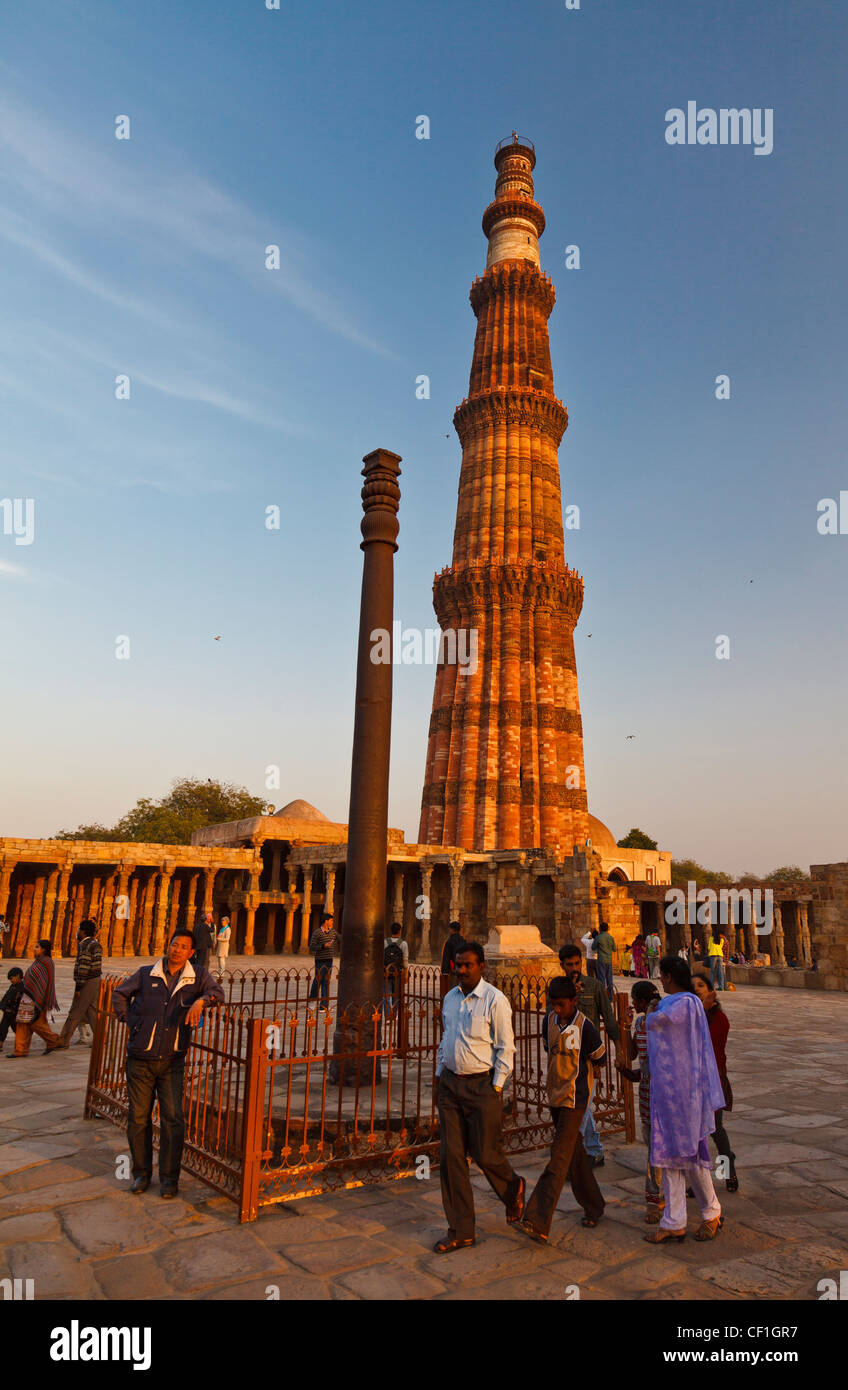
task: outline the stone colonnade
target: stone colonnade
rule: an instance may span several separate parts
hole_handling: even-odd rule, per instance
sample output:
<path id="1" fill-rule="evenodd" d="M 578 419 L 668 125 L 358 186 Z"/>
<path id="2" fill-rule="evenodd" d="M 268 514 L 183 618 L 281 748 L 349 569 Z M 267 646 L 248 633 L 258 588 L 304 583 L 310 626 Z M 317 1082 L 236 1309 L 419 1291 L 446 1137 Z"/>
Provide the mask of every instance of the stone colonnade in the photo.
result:
<path id="1" fill-rule="evenodd" d="M 229 877 L 240 880 L 253 870 L 257 856 L 253 849 L 212 850 L 204 847 L 137 844 L 130 842 L 0 840 L 0 915 L 7 924 L 2 943 L 4 956 L 31 957 L 38 939 L 51 939 L 54 958 L 75 954 L 77 929 L 84 918 L 96 920 L 105 956 L 149 956 L 161 953 L 168 935 L 178 927 L 193 927 L 199 912 L 226 907 L 222 889 Z"/>
<path id="2" fill-rule="evenodd" d="M 640 884 L 627 885 L 627 891 L 642 910 L 644 929 L 656 928 L 660 935 L 664 951 L 674 953 L 683 945 L 689 948 L 696 939 L 703 949 L 711 932 L 714 918 L 728 940 L 731 954 L 741 951 L 748 961 L 758 954 L 768 956 L 772 966 L 786 967 L 791 959 L 801 968 L 810 968 L 813 957 L 811 926 L 812 893 L 801 897 L 802 890 L 796 889 L 789 894 L 782 886 L 764 883 L 754 886 L 753 892 L 763 894 L 768 890 L 773 894 L 770 930 L 762 930 L 770 924 L 764 898 L 759 898 L 759 910 L 751 910 L 750 900 L 707 902 L 695 902 L 685 893 L 684 900 L 667 898 L 669 887 L 650 889 Z M 742 893 L 746 891 L 737 887 L 728 892 Z"/>

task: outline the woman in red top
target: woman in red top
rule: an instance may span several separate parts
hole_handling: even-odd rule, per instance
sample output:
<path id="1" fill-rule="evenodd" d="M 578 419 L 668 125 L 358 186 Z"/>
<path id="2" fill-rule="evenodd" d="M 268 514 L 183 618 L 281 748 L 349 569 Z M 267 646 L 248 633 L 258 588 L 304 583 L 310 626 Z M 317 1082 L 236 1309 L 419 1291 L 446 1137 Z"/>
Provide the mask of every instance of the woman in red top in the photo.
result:
<path id="1" fill-rule="evenodd" d="M 727 1072 L 726 1047 L 730 1024 L 726 1013 L 718 1001 L 708 970 L 701 966 L 692 971 L 693 986 L 705 1009 L 719 1076 L 726 1103 L 724 1109 L 715 1112 L 715 1129 L 712 1135 L 719 1154 L 726 1158 L 730 1174 L 725 1178 L 728 1192 L 736 1192 L 739 1186 L 735 1168 L 735 1159 L 723 1121 L 725 1110 L 732 1111 L 733 1097 Z"/>

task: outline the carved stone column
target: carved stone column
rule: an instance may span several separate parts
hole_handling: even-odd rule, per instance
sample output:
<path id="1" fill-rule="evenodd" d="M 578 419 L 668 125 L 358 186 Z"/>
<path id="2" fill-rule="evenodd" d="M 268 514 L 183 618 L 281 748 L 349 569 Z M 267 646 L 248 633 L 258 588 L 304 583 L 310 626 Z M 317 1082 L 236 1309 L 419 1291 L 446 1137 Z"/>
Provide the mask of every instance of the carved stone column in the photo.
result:
<path id="1" fill-rule="evenodd" d="M 156 884 L 156 871 L 149 873 L 145 885 L 141 929 L 138 949 L 141 956 L 151 955 L 154 924 L 155 892 Z"/>
<path id="2" fill-rule="evenodd" d="M 812 952 L 811 937 L 809 927 L 809 904 L 805 901 L 799 901 L 797 905 L 799 920 L 800 948 L 805 969 L 810 969 L 812 964 Z"/>
<path id="3" fill-rule="evenodd" d="M 782 908 L 780 904 L 774 902 L 773 909 L 772 938 L 763 937 L 762 940 L 767 943 L 767 948 L 773 965 L 780 966 L 786 966 Z"/>
<path id="4" fill-rule="evenodd" d="M 108 912 L 104 913 L 102 941 L 104 955 L 124 955 L 124 945 L 129 917 L 129 881 L 135 872 L 135 865 L 121 865 L 118 871 L 117 885 L 107 904 Z"/>
<path id="5" fill-rule="evenodd" d="M 70 917 L 70 923 L 67 923 L 58 955 L 54 948 L 53 957 L 70 956 L 75 955 L 75 947 L 78 930 L 81 922 L 85 918 L 86 894 L 86 884 L 80 881 Z"/>
<path id="6" fill-rule="evenodd" d="M 204 879 L 203 913 L 212 912 L 213 908 L 215 881 L 217 871 L 210 865 L 205 872 Z"/>
<path id="7" fill-rule="evenodd" d="M 41 926 L 41 919 L 47 884 L 47 879 L 46 875 L 39 875 L 34 885 L 28 938 L 26 948 L 26 955 L 30 956 L 35 943 L 47 933 L 42 933 Z"/>
<path id="8" fill-rule="evenodd" d="M 451 892 L 450 899 L 450 920 L 461 921 L 461 878 L 463 862 L 459 856 L 451 856 L 450 863 Z"/>
<path id="9" fill-rule="evenodd" d="M 302 903 L 302 916 L 301 937 L 299 955 L 309 955 L 310 922 L 311 914 L 312 872 L 312 865 L 307 863 L 304 867 L 304 883 Z"/>
<path id="10" fill-rule="evenodd" d="M 165 861 L 159 875 L 155 919 L 155 926 L 152 955 L 159 956 L 163 954 L 165 945 L 165 936 L 168 917 L 168 894 L 171 880 L 174 870 L 174 864 Z"/>
<path id="11" fill-rule="evenodd" d="M 250 956 L 255 955 L 255 945 L 254 938 L 256 909 L 258 905 L 258 888 L 260 880 L 261 868 L 261 863 L 250 872 L 248 889 L 245 897 L 246 919 L 244 950 L 244 954 Z"/>
<path id="12" fill-rule="evenodd" d="M 393 887 L 392 920 L 403 924 L 404 896 L 404 877 L 403 868 L 395 867 L 393 871 Z"/>
<path id="13" fill-rule="evenodd" d="M 326 864 L 324 871 L 325 878 L 324 901 L 324 910 L 331 912 L 335 917 L 335 889 L 336 867 L 334 864 Z"/>
<path id="14" fill-rule="evenodd" d="M 255 919 L 255 907 L 251 905 L 251 901 L 249 898 L 245 904 L 245 937 L 244 941 L 243 954 L 247 956 L 253 956 L 255 953 L 254 941 Z"/>
<path id="15" fill-rule="evenodd" d="M 432 866 L 421 865 L 420 869 L 421 875 L 421 893 L 423 900 L 421 907 L 421 934 L 417 960 L 421 963 L 430 963 L 431 957 L 430 927 Z"/>
<path id="16" fill-rule="evenodd" d="M 59 868 L 54 868 L 50 873 L 48 878 L 44 902 L 42 919 L 43 935 L 53 940 L 53 922 L 59 878 Z"/>
<path id="17" fill-rule="evenodd" d="M 290 903 L 285 908 L 285 918 L 284 937 L 282 949 L 282 955 L 293 955 L 293 932 L 294 918 L 296 907 Z"/>
<path id="18" fill-rule="evenodd" d="M 57 888 L 54 931 L 53 929 L 53 938 L 54 946 L 61 941 L 64 931 L 68 905 L 69 885 L 72 872 L 72 865 L 68 864 L 60 870 Z"/>
<path id="19" fill-rule="evenodd" d="M 183 882 L 175 872 L 172 883 L 171 907 L 168 924 L 168 938 L 169 942 L 177 928 L 179 919 L 181 893 Z"/>
<path id="20" fill-rule="evenodd" d="M 198 913 L 197 906 L 197 888 L 200 875 L 200 870 L 195 870 L 190 876 L 188 883 L 186 898 L 186 924 L 189 930 L 193 930 Z"/>

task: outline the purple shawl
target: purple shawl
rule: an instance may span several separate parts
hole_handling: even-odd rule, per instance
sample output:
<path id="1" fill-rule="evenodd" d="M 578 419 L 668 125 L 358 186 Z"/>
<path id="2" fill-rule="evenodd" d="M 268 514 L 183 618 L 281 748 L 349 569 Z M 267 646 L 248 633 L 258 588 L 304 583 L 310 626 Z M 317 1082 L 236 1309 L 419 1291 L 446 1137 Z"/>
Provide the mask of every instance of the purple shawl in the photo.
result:
<path id="1" fill-rule="evenodd" d="M 663 1168 L 711 1167 L 707 1138 L 715 1128 L 714 1112 L 726 1105 L 716 1066 L 706 1013 L 699 999 L 691 993 L 676 993 L 663 998 L 655 1011 L 646 1015 L 646 1023 L 650 1076 L 651 1134 L 650 1158 L 653 1165 Z"/>

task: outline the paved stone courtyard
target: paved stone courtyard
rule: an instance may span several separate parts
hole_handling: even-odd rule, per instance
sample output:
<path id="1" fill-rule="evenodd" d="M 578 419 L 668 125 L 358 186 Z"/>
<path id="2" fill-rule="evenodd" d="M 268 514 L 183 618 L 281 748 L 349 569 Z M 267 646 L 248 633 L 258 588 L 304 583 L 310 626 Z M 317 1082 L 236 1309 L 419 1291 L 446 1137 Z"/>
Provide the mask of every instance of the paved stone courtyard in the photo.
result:
<path id="1" fill-rule="evenodd" d="M 280 1299 L 533 1299 L 573 1297 L 577 1285 L 580 1299 L 816 1299 L 818 1281 L 848 1268 L 848 1074 L 843 1064 L 848 1015 L 847 995 L 744 986 L 721 997 L 730 1017 L 729 1067 L 736 1103 L 727 1125 L 737 1156 L 741 1190 L 733 1196 L 718 1184 L 727 1224 L 713 1243 L 686 1242 L 654 1249 L 643 1243 L 643 1146 L 609 1141 L 599 1179 L 608 1204 L 604 1220 L 596 1230 L 583 1230 L 567 1188 L 547 1247 L 539 1247 L 504 1225 L 503 1212 L 479 1174 L 473 1179 L 478 1196 L 478 1246 L 446 1257 L 433 1254 L 430 1246 L 445 1230 L 436 1169 L 429 1181 L 404 1180 L 281 1205 L 262 1212 L 254 1224 L 239 1226 L 234 1204 L 191 1177 L 183 1177 L 178 1200 L 162 1202 L 155 1182 L 147 1194 L 134 1198 L 115 1177 L 115 1156 L 128 1152 L 124 1134 L 105 1122 L 81 1119 L 90 1049 L 80 1045 L 46 1058 L 35 1038 L 30 1060 L 0 1064 L 0 1275 L 34 1280 L 35 1299 L 267 1299 L 276 1287 Z M 57 987 L 63 1015 L 72 994 L 71 961 L 57 962 Z M 531 1185 L 545 1163 L 542 1155 L 519 1156 L 515 1164 Z M 232 960 L 233 967 L 304 963 L 257 957 Z M 119 960 L 106 967 L 124 972 L 141 962 Z M 690 1202 L 690 1231 L 697 1216 Z"/>

